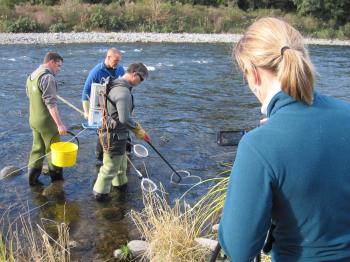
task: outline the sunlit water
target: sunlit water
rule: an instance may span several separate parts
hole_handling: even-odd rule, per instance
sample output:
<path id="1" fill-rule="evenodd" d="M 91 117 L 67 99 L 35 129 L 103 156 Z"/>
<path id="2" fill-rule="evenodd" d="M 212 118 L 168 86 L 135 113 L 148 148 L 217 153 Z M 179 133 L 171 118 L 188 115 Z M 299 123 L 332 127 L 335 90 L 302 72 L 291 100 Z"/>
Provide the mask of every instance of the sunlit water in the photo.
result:
<path id="1" fill-rule="evenodd" d="M 134 116 L 150 134 L 153 143 L 171 164 L 178 170 L 187 170 L 193 175 L 200 176 L 203 180 L 214 177 L 226 169 L 222 164 L 233 161 L 236 148 L 219 146 L 216 142 L 216 134 L 217 130 L 253 128 L 258 125 L 261 116 L 258 102 L 249 92 L 240 73 L 235 70 L 231 57 L 231 46 L 226 44 L 160 44 L 124 43 L 120 45 L 87 44 L 75 45 L 16 45 L 0 47 L 0 168 L 11 165 L 25 168 L 32 143 L 31 132 L 28 123 L 28 100 L 25 93 L 25 82 L 27 75 L 39 65 L 47 51 L 56 51 L 64 57 L 65 61 L 61 72 L 57 77 L 59 84 L 59 94 L 77 106 L 81 108 L 81 90 L 88 72 L 96 63 L 103 60 L 106 51 L 109 47 L 116 46 L 123 52 L 123 63 L 124 67 L 133 62 L 144 62 L 150 70 L 150 78 L 134 90 L 136 107 Z M 137 233 L 127 214 L 132 209 L 140 210 L 143 206 L 139 180 L 134 170 L 130 169 L 128 174 L 129 180 L 127 193 L 112 191 L 112 200 L 103 204 L 95 202 L 91 192 L 97 173 L 95 164 L 94 151 L 96 136 L 93 131 L 82 131 L 81 125 L 82 119 L 78 113 L 60 102 L 59 110 L 64 123 L 75 133 L 81 132 L 79 136 L 80 144 L 77 163 L 74 167 L 65 169 L 64 183 L 56 186 L 53 192 L 48 192 L 50 183 L 49 177 L 40 177 L 46 186 L 42 188 L 29 188 L 25 171 L 22 175 L 9 179 L 0 181 L 0 211 L 14 206 L 13 218 L 19 215 L 14 211 L 26 204 L 31 211 L 33 222 L 39 221 L 40 217 L 61 221 L 64 217 L 63 210 L 65 205 L 65 219 L 69 222 L 71 239 L 77 242 L 77 247 L 72 249 L 73 257 L 87 261 L 99 258 L 108 259 L 112 257 L 113 250 L 130 240 L 137 238 Z M 312 46 L 310 52 L 313 61 L 318 73 L 316 89 L 324 93 L 350 101 L 350 47 L 330 47 Z M 169 203 L 180 197 L 190 186 L 177 186 L 170 183 L 171 170 L 147 144 L 150 154 L 146 159 L 131 158 L 135 165 L 158 185 L 162 184 L 168 194 Z M 208 185 L 204 184 L 190 191 L 186 198 L 191 204 L 206 192 Z"/>

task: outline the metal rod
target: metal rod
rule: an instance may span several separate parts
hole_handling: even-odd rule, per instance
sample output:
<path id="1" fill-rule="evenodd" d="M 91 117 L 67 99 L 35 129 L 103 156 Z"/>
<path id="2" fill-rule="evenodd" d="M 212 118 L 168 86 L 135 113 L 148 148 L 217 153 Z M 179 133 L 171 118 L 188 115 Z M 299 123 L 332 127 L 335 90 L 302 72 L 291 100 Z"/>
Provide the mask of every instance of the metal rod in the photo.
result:
<path id="1" fill-rule="evenodd" d="M 148 141 L 147 143 L 152 147 L 152 148 L 164 161 L 171 169 L 178 177 L 179 179 L 178 183 L 180 182 L 182 178 L 181 177 L 178 173 L 171 165 L 162 155 L 153 145 L 152 143 Z"/>
<path id="2" fill-rule="evenodd" d="M 128 156 L 126 156 L 128 161 L 136 172 L 137 174 L 140 179 L 143 179 L 142 173 L 136 168 Z"/>
<path id="3" fill-rule="evenodd" d="M 57 98 L 67 105 L 69 106 L 78 112 L 82 115 L 84 115 L 84 112 L 69 102 L 65 99 L 58 95 L 57 94 Z"/>

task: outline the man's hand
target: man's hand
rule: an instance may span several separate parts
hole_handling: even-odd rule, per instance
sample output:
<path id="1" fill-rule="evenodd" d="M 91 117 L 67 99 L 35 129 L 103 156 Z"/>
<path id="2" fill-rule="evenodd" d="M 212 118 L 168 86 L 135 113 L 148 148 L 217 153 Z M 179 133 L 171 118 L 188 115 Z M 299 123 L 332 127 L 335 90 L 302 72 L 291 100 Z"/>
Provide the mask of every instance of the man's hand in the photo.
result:
<path id="1" fill-rule="evenodd" d="M 65 126 L 62 124 L 60 125 L 58 125 L 58 129 L 59 135 L 66 135 L 67 134 L 67 130 Z"/>
<path id="2" fill-rule="evenodd" d="M 150 137 L 149 136 L 139 123 L 136 123 L 136 127 L 133 130 L 134 134 L 135 132 L 136 137 L 145 141 L 148 142 L 150 141 Z"/>
<path id="3" fill-rule="evenodd" d="M 87 119 L 88 119 L 89 113 L 89 102 L 87 99 L 85 102 L 85 99 L 82 103 L 84 112 L 84 118 Z"/>

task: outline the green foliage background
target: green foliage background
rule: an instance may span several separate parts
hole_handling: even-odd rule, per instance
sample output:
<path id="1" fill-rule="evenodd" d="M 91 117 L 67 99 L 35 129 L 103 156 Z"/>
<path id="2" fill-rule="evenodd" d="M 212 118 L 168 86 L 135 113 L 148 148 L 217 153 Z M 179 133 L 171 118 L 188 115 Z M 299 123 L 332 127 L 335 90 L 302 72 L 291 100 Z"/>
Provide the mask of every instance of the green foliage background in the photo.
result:
<path id="1" fill-rule="evenodd" d="M 265 16 L 273 16 L 283 18 L 292 24 L 309 37 L 334 38 L 346 39 L 350 37 L 350 0 L 0 0 L 0 32 L 58 32 L 103 31 L 164 32 L 215 33 L 240 33 L 257 18 Z"/>

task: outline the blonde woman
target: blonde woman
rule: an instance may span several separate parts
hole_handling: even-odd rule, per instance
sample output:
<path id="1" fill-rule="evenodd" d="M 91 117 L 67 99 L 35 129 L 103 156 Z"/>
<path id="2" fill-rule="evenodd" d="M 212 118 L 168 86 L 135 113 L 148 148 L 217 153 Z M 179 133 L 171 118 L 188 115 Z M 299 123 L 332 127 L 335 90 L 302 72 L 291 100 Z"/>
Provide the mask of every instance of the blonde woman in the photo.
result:
<path id="1" fill-rule="evenodd" d="M 300 33 L 286 22 L 275 18 L 262 18 L 249 27 L 234 49 L 234 56 L 247 81 L 249 87 L 262 105 L 261 111 L 268 117 L 268 122 L 246 134 L 240 142 L 231 175 L 224 208 L 219 229 L 219 240 L 222 248 L 233 262 L 250 261 L 261 249 L 271 222 L 275 227 L 273 233 L 272 260 L 284 262 L 294 261 L 350 261 L 350 105 L 345 102 L 314 92 L 314 69 Z"/>

